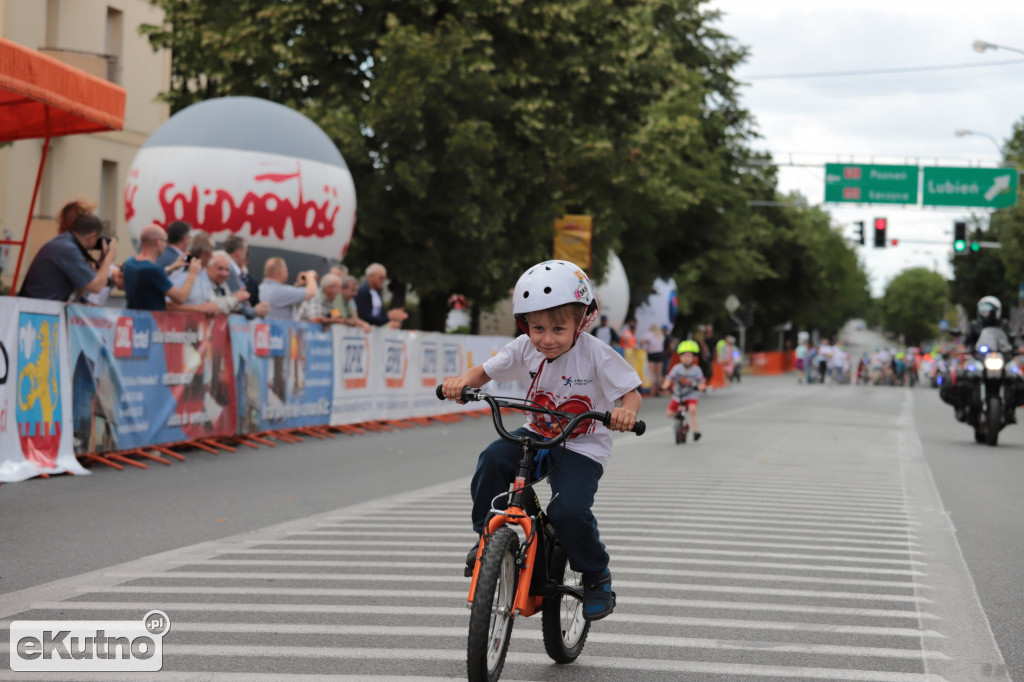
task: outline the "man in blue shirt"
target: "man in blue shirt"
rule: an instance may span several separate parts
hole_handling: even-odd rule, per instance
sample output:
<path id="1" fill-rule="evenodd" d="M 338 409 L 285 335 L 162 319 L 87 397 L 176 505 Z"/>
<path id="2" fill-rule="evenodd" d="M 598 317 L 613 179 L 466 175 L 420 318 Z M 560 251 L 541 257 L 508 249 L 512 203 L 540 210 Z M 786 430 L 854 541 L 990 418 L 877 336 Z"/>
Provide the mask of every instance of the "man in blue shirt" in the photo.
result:
<path id="1" fill-rule="evenodd" d="M 174 286 L 163 269 L 155 263 L 166 246 L 167 236 L 163 228 L 154 224 L 144 227 L 140 236 L 140 254 L 127 260 L 122 268 L 126 298 L 126 307 L 132 309 L 159 311 L 166 310 L 165 296 L 178 304 L 183 303 L 188 299 L 197 276 L 202 269 L 202 262 L 194 258 L 188 266 L 188 274 L 182 286 Z"/>
<path id="2" fill-rule="evenodd" d="M 76 291 L 80 295 L 99 292 L 106 286 L 110 273 L 110 267 L 116 256 L 116 240 L 112 239 L 103 244 L 98 253 L 98 259 L 91 253 L 100 242 L 103 226 L 101 220 L 93 214 L 86 213 L 78 216 L 71 225 L 70 229 L 44 244 L 33 259 L 24 279 L 19 296 L 39 299 L 68 301 Z"/>

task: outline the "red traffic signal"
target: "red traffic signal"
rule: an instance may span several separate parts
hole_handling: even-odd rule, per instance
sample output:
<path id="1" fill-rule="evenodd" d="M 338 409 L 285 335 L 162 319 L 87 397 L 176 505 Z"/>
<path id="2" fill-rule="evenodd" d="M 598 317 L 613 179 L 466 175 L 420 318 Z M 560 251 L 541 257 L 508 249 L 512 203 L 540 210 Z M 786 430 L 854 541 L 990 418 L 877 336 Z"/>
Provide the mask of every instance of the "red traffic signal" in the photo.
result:
<path id="1" fill-rule="evenodd" d="M 887 244 L 886 234 L 887 224 L 887 218 L 874 218 L 874 225 L 875 230 L 874 235 L 874 248 L 884 248 Z"/>
<path id="2" fill-rule="evenodd" d="M 891 240 L 891 246 L 898 246 L 899 240 L 894 238 L 894 239 Z"/>

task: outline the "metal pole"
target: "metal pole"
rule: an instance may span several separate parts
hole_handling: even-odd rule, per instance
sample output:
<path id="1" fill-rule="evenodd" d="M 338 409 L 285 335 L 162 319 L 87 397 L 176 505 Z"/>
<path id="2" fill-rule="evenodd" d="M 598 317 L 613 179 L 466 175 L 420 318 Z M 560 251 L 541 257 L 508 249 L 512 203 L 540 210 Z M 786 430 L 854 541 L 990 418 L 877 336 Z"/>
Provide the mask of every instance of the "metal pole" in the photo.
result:
<path id="1" fill-rule="evenodd" d="M 47 136 L 44 142 L 40 161 L 27 217 L 26 224 L 20 246 L 19 256 L 15 270 L 9 295 L 15 296 L 18 288 L 18 281 L 20 270 L 27 247 L 29 234 L 36 201 L 47 156 L 50 143 L 51 137 Z"/>

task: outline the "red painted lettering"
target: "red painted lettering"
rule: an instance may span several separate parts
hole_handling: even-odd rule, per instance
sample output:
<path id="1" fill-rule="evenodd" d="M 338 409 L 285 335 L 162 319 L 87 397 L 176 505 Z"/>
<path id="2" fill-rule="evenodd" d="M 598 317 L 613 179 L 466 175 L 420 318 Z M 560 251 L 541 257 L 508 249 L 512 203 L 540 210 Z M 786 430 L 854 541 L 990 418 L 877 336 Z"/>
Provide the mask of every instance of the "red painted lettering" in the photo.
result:
<path id="1" fill-rule="evenodd" d="M 297 200 L 271 192 L 260 194 L 249 190 L 239 201 L 226 189 L 193 187 L 179 191 L 173 183 L 166 183 L 160 189 L 158 198 L 164 214 L 163 225 L 180 219 L 208 233 L 227 231 L 237 233 L 246 230 L 250 236 L 268 236 L 272 233 L 281 241 L 291 238 L 324 238 L 335 234 L 334 222 L 341 207 L 330 198 L 320 202 L 305 199 L 300 181 Z M 284 182 L 301 179 L 299 172 L 292 174 L 266 174 L 255 176 L 256 181 Z M 285 235 L 290 224 L 292 235 Z"/>

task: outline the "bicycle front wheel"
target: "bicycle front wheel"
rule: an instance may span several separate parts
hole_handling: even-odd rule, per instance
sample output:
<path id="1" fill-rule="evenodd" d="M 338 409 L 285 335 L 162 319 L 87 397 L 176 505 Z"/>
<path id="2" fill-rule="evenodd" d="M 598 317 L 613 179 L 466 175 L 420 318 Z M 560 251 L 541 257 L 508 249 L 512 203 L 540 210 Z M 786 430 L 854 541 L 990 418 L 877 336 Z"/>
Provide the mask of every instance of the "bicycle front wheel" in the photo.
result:
<path id="1" fill-rule="evenodd" d="M 515 600 L 518 574 L 515 561 L 519 546 L 519 537 L 513 529 L 505 527 L 498 530 L 487 543 L 482 556 L 471 610 L 467 654 L 467 669 L 469 682 L 495 682 L 499 679 L 507 651 L 513 626 L 513 608 Z"/>
<path id="2" fill-rule="evenodd" d="M 577 592 L 579 596 L 560 594 L 545 598 L 542 609 L 542 623 L 543 639 L 546 652 L 555 662 L 564 664 L 573 662 L 581 653 L 590 630 L 590 622 L 584 619 L 582 605 L 582 575 L 571 570 L 562 547 L 557 547 L 552 562 L 557 575 L 553 576 L 560 584 Z"/>

